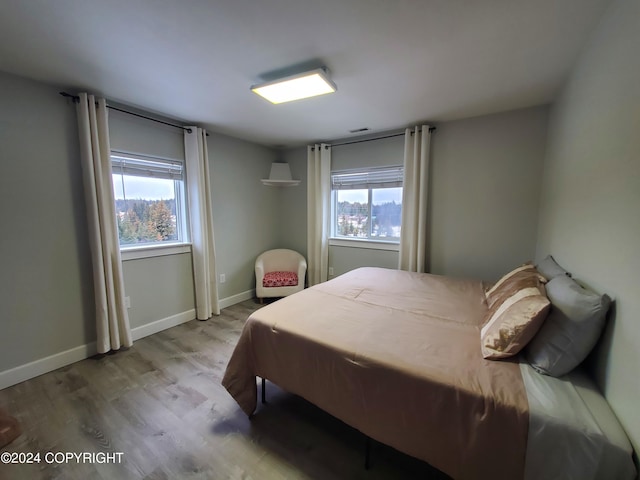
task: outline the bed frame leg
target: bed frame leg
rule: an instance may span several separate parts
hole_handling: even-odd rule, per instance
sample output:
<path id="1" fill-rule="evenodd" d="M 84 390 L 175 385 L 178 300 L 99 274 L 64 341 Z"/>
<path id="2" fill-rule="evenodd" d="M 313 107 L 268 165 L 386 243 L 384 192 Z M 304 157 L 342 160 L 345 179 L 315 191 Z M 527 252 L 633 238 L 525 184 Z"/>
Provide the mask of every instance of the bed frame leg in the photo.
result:
<path id="1" fill-rule="evenodd" d="M 265 404 L 266 402 L 266 383 L 265 378 L 261 378 L 261 400 L 262 404 Z"/>
<path id="2" fill-rule="evenodd" d="M 366 436 L 365 437 L 365 461 L 364 466 L 365 470 L 369 470 L 370 468 L 370 461 L 371 445 L 371 441 L 370 437 Z"/>

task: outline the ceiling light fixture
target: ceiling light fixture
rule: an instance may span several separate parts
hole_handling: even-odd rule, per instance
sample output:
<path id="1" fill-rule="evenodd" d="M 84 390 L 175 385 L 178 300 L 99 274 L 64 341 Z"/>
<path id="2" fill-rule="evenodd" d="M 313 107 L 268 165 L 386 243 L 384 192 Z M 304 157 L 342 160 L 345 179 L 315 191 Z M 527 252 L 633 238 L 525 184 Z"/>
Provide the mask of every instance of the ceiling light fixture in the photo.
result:
<path id="1" fill-rule="evenodd" d="M 289 76 L 250 87 L 252 91 L 274 104 L 282 103 L 330 93 L 334 93 L 337 89 L 336 85 L 328 78 L 328 73 L 327 68 L 324 67 Z"/>

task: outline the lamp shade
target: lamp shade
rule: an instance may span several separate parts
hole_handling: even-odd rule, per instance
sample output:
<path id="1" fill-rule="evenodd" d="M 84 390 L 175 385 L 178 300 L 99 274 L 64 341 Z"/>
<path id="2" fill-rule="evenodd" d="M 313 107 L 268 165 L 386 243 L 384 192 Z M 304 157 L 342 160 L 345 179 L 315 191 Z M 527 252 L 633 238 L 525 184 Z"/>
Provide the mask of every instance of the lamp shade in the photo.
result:
<path id="1" fill-rule="evenodd" d="M 290 168 L 288 163 L 272 163 L 269 178 L 261 180 L 264 185 L 273 186 L 294 186 L 299 184 L 301 180 L 293 180 L 291 175 Z"/>

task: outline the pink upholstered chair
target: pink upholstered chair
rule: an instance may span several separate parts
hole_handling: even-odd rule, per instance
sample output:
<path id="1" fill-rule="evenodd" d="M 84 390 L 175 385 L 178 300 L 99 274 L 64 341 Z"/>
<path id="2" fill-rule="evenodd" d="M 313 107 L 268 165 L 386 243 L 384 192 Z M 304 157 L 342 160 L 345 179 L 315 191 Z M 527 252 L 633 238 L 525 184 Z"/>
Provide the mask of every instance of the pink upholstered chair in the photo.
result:
<path id="1" fill-rule="evenodd" d="M 262 302 L 264 298 L 282 297 L 287 296 L 304 289 L 307 264 L 305 258 L 299 253 L 295 251 L 287 249 L 273 249 L 265 252 L 258 256 L 255 263 L 256 287 L 256 296 Z"/>

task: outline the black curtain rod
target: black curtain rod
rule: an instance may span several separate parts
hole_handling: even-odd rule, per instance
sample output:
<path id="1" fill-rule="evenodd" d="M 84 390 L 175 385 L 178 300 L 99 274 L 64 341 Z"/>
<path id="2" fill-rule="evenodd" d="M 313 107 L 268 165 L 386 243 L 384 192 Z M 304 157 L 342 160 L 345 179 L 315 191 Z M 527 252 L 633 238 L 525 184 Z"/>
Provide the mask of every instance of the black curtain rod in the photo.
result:
<path id="1" fill-rule="evenodd" d="M 141 118 L 159 123 L 176 128 L 178 128 L 188 132 L 188 133 L 192 133 L 192 129 L 178 125 L 166 122 L 150 117 L 139 114 L 112 106 L 110 105 L 106 105 L 109 109 L 117 111 L 134 116 Z"/>
<path id="2" fill-rule="evenodd" d="M 405 134 L 404 132 L 400 133 L 384 136 L 366 139 L 361 140 L 357 140 L 346 142 L 335 144 L 328 145 L 325 147 L 326 149 L 340 146 L 360 143 L 372 141 L 383 139 L 391 138 L 400 136 L 404 136 Z M 436 127 L 429 127 L 429 132 L 432 132 L 436 130 Z M 410 133 L 413 135 L 413 131 Z"/>
<path id="3" fill-rule="evenodd" d="M 133 112 L 118 108 L 107 104 L 107 108 L 124 113 L 141 118 L 159 123 L 184 130 L 188 132 L 188 133 L 192 133 L 192 129 L 160 120 Z M 79 96 L 73 95 L 66 92 L 59 92 L 61 96 L 73 99 L 74 102 L 79 102 Z"/>
<path id="4" fill-rule="evenodd" d="M 405 135 L 404 131 L 403 133 L 394 134 L 390 135 L 373 138 L 360 140 L 357 140 L 329 145 L 332 147 L 354 144 L 372 141 L 401 136 Z"/>

